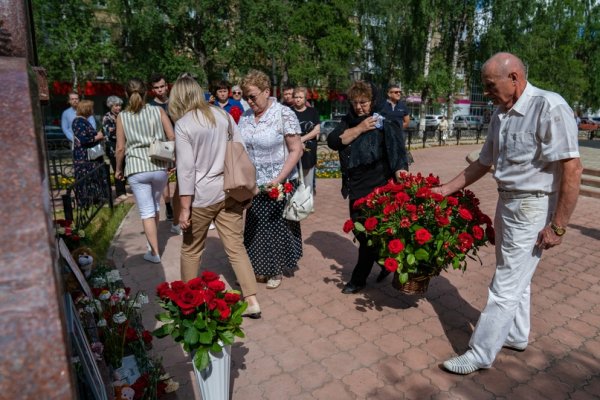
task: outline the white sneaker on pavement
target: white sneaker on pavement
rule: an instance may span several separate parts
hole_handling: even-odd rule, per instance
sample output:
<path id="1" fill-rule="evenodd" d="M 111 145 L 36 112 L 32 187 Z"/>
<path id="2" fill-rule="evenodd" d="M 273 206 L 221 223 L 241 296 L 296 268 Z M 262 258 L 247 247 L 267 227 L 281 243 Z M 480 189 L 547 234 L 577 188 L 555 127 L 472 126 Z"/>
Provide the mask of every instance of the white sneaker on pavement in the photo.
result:
<path id="1" fill-rule="evenodd" d="M 215 226 L 212 222 L 209 227 L 209 230 L 214 230 L 215 228 Z"/>
<path id="2" fill-rule="evenodd" d="M 183 233 L 181 227 L 178 225 L 172 225 L 170 229 L 171 233 L 177 234 L 178 235 L 182 235 Z"/>
<path id="3" fill-rule="evenodd" d="M 466 375 L 481 369 L 476 365 L 464 354 L 459 356 L 452 358 L 448 360 L 443 363 L 444 368 L 450 372 L 457 374 Z"/>

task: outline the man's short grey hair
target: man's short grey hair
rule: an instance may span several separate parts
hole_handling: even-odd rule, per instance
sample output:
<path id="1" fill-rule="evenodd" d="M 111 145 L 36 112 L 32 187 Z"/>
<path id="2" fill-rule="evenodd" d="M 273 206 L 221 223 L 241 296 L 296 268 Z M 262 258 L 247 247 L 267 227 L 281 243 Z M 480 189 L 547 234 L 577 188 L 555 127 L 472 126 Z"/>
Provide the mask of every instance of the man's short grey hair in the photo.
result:
<path id="1" fill-rule="evenodd" d="M 112 95 L 114 96 L 109 96 L 106 103 L 109 108 L 111 108 L 116 105 L 121 105 L 123 104 L 123 100 L 120 97 L 116 96 Z"/>

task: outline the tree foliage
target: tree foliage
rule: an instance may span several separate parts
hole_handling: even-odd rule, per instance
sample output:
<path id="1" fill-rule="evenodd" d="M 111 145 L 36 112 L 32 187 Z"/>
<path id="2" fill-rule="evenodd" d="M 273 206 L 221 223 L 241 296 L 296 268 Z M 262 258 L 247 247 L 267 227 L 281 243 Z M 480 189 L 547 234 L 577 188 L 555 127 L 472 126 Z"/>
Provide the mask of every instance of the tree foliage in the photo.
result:
<path id="1" fill-rule="evenodd" d="M 497 51 L 510 51 L 521 57 L 528 67 L 530 81 L 540 87 L 559 92 L 572 104 L 580 108 L 600 107 L 600 4 L 591 0 L 535 0 L 524 2 L 509 0 L 341 0 L 106 0 L 106 7 L 98 8 L 93 1 L 59 0 L 33 0 L 38 46 L 41 62 L 48 70 L 51 79 L 73 81 L 92 79 L 101 74 L 103 64 L 112 80 L 123 81 L 132 76 L 147 77 L 151 72 L 160 71 L 171 81 L 184 71 L 195 73 L 204 84 L 221 79 L 237 81 L 250 69 L 257 68 L 269 74 L 277 84 L 288 83 L 339 89 L 347 87 L 350 69 L 359 65 L 364 76 L 380 86 L 401 81 L 405 93 L 418 92 L 429 98 L 448 97 L 472 77 L 478 80 L 480 64 Z M 430 51 L 429 68 L 425 68 L 426 48 Z M 433 33 L 427 46 L 429 26 Z M 464 70 L 464 75 L 458 76 L 457 69 Z"/>

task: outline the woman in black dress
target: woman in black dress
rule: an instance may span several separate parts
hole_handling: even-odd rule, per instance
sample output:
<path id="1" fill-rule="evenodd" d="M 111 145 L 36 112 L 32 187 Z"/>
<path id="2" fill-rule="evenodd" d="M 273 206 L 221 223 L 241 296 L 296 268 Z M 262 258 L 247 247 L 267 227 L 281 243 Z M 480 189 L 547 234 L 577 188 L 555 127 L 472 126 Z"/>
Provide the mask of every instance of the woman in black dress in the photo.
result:
<path id="1" fill-rule="evenodd" d="M 362 81 L 357 81 L 352 84 L 347 93 L 351 108 L 338 127 L 328 135 L 327 141 L 330 148 L 338 151 L 342 173 L 342 195 L 349 200 L 350 216 L 352 220 L 364 222 L 364 218 L 359 210 L 354 209 L 353 205 L 356 200 L 367 195 L 375 188 L 386 184 L 388 180 L 394 177 L 398 178 L 402 171 L 408 171 L 408 159 L 401 125 L 393 119 L 385 119 L 385 111 L 373 85 Z M 367 240 L 364 234 L 356 234 L 359 244 L 358 259 L 350 280 L 341 291 L 345 294 L 355 293 L 366 287 L 366 280 L 371 271 L 373 263 L 377 261 L 377 251 L 367 245 Z M 379 117 L 373 115 L 378 112 Z"/>

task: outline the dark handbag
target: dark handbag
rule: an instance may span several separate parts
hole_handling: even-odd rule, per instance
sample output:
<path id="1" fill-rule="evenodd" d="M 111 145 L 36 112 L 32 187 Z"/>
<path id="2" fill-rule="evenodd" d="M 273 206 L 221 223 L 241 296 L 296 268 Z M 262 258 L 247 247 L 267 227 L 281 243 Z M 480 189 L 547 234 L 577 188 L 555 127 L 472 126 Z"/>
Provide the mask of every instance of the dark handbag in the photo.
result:
<path id="1" fill-rule="evenodd" d="M 256 182 L 256 170 L 254 165 L 250 159 L 243 143 L 239 142 L 233 141 L 233 132 L 231 124 L 231 117 L 227 114 L 228 124 L 228 133 L 225 153 L 224 168 L 223 191 L 230 197 L 240 202 L 245 202 L 252 199 L 259 191 Z"/>
<path id="2" fill-rule="evenodd" d="M 309 140 L 304 143 L 305 150 L 301 158 L 302 168 L 307 170 L 314 167 L 316 165 L 317 157 L 317 140 Z"/>

